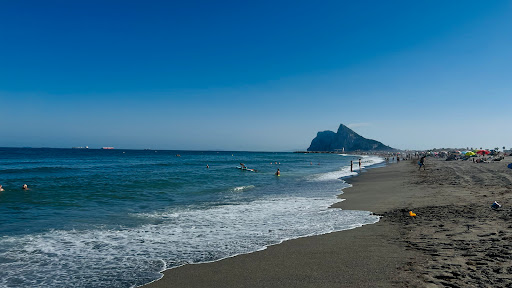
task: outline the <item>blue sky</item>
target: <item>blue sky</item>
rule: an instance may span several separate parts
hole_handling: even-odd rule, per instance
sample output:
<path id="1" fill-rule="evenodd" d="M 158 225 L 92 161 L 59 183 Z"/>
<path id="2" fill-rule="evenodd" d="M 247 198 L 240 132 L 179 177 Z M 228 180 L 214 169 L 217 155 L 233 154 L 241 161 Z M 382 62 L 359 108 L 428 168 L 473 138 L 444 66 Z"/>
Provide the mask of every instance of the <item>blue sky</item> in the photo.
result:
<path id="1" fill-rule="evenodd" d="M 306 149 L 319 130 L 336 130 L 340 122 L 348 125 L 361 135 L 400 149 L 424 149 L 436 147 L 512 147 L 510 104 L 512 100 L 512 52 L 512 3 L 508 1 L 135 1 L 1 1 L 0 9 L 0 146 L 70 147 L 76 146 L 132 148 L 285 151 Z"/>

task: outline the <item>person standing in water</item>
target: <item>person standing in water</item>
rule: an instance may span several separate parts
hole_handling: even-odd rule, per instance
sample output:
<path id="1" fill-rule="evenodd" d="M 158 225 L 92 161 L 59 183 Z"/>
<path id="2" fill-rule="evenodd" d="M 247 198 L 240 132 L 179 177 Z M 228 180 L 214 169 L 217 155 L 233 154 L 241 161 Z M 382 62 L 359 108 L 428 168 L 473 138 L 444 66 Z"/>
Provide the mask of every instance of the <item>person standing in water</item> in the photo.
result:
<path id="1" fill-rule="evenodd" d="M 361 169 L 361 168 L 362 162 L 361 164 L 361 159 L 359 159 L 359 169 Z"/>
<path id="2" fill-rule="evenodd" d="M 280 169 L 278 168 L 275 174 L 276 176 L 280 176 Z"/>
<path id="3" fill-rule="evenodd" d="M 350 166 L 350 171 L 353 172 L 353 162 L 351 159 Z"/>

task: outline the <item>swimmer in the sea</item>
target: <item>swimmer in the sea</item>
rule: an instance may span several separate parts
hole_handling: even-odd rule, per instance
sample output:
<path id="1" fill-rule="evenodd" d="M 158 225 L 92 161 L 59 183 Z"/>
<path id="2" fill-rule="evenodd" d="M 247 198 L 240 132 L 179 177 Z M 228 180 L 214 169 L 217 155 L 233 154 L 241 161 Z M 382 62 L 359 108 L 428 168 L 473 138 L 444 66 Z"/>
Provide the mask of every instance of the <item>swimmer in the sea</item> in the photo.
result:
<path id="1" fill-rule="evenodd" d="M 23 190 L 29 190 L 27 184 L 24 184 L 22 187 Z"/>

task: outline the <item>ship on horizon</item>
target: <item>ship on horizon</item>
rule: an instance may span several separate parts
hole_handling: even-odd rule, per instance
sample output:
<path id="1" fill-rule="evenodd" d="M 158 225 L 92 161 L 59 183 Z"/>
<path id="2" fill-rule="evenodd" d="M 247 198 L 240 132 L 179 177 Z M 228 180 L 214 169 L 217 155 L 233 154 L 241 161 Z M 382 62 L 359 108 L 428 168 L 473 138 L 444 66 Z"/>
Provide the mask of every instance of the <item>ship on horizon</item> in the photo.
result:
<path id="1" fill-rule="evenodd" d="M 114 147 L 102 147 L 103 150 L 109 150 L 114 149 Z"/>
<path id="2" fill-rule="evenodd" d="M 76 147 L 72 147 L 72 149 L 89 149 L 89 147 L 87 146 L 81 147 L 83 146 L 80 146 Z"/>

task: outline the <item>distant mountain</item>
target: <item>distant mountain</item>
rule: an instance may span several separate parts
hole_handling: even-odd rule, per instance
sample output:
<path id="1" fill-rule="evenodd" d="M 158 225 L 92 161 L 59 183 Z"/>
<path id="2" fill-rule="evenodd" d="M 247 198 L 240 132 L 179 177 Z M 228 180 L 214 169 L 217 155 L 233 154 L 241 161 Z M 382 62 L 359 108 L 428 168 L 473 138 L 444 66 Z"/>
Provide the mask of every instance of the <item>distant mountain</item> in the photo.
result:
<path id="1" fill-rule="evenodd" d="M 318 132 L 316 137 L 312 141 L 310 146 L 306 151 L 332 151 L 344 149 L 346 151 L 394 151 L 395 149 L 385 145 L 378 141 L 365 138 L 361 136 L 343 124 L 340 124 L 337 133 L 329 131 Z"/>

